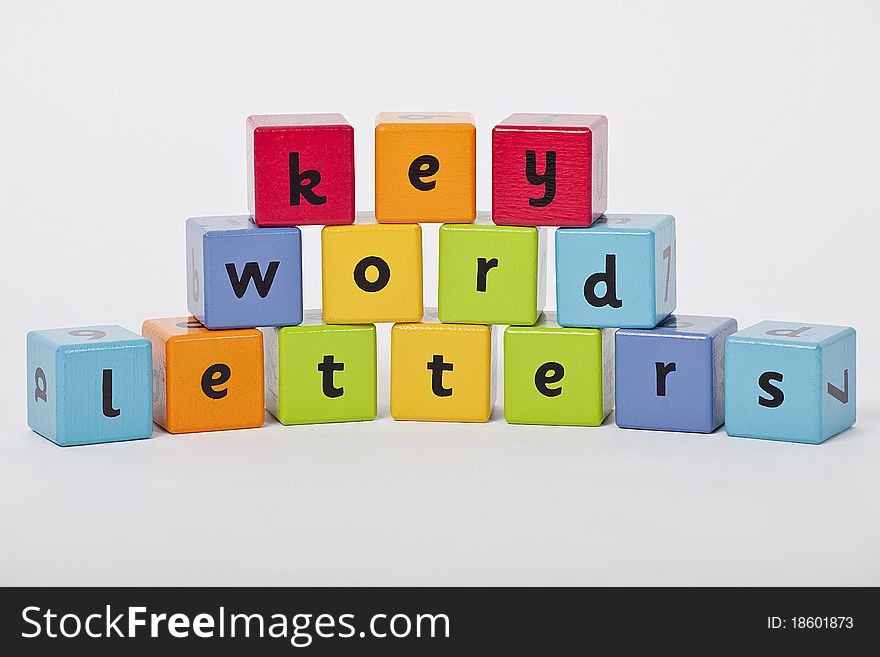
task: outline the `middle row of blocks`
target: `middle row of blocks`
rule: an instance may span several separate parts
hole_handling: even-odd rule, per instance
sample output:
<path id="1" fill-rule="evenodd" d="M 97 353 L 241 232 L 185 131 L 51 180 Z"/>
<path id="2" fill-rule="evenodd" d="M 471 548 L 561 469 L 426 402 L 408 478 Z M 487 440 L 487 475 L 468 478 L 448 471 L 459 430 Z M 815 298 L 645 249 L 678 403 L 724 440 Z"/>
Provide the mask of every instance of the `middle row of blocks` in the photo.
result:
<path id="1" fill-rule="evenodd" d="M 564 327 L 617 327 L 652 328 L 676 309 L 675 219 L 668 215 L 606 215 L 587 228 L 560 228 L 555 232 L 558 322 Z M 188 307 L 193 316 L 210 329 L 225 329 L 299 325 L 302 321 L 302 239 L 299 227 L 257 228 L 248 216 L 192 218 L 187 221 Z M 493 225 L 485 216 L 475 224 L 445 224 L 439 230 L 438 318 L 444 323 L 534 325 L 545 305 L 546 275 L 546 228 Z M 377 224 L 370 215 L 362 215 L 356 224 L 322 228 L 322 267 L 323 321 L 329 324 L 357 324 L 379 322 L 418 322 L 423 315 L 422 234 L 418 224 Z"/>

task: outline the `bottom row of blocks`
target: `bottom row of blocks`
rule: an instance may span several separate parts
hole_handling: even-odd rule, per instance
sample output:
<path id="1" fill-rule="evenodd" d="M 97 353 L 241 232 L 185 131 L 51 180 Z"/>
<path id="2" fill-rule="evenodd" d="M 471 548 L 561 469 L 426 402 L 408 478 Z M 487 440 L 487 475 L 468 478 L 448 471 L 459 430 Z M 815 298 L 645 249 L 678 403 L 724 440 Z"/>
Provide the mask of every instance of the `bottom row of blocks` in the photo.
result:
<path id="1" fill-rule="evenodd" d="M 534 326 L 509 326 L 504 333 L 504 411 L 508 423 L 598 426 L 616 406 L 616 422 L 621 427 L 709 433 L 725 422 L 728 434 L 817 444 L 855 423 L 855 330 L 843 327 L 765 321 L 737 334 L 735 319 L 673 315 L 654 329 L 584 329 L 560 327 L 549 312 Z M 306 313 L 302 325 L 280 328 L 209 331 L 192 318 L 147 320 L 140 336 L 119 327 L 105 326 L 30 332 L 28 336 L 28 422 L 34 430 L 63 446 L 150 437 L 153 420 L 174 434 L 262 426 L 265 407 L 284 424 L 369 420 L 376 417 L 376 330 L 374 325 L 326 325 L 317 311 Z M 490 418 L 495 396 L 493 328 L 485 325 L 443 324 L 428 315 L 421 323 L 395 323 L 391 333 L 391 416 L 400 420 L 485 422 Z"/>

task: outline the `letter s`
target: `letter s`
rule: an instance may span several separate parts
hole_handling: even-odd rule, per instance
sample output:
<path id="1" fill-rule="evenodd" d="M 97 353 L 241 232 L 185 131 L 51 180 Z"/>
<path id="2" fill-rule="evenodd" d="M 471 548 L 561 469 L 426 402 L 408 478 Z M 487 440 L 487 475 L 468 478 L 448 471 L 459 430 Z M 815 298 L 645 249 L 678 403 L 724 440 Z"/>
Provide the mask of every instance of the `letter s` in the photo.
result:
<path id="1" fill-rule="evenodd" d="M 22 632 L 22 638 L 33 638 L 39 636 L 41 632 L 41 626 L 39 623 L 28 617 L 28 613 L 32 611 L 40 612 L 40 607 L 29 606 L 22 610 L 22 619 L 26 622 L 34 626 L 37 630 L 33 633 L 29 634 Z"/>
<path id="2" fill-rule="evenodd" d="M 770 395 L 770 399 L 759 395 L 758 400 L 759 405 L 769 408 L 775 408 L 780 406 L 784 400 L 784 395 L 783 391 L 771 382 L 783 382 L 783 375 L 778 372 L 767 371 L 761 374 L 759 378 L 759 387 L 766 393 Z"/>

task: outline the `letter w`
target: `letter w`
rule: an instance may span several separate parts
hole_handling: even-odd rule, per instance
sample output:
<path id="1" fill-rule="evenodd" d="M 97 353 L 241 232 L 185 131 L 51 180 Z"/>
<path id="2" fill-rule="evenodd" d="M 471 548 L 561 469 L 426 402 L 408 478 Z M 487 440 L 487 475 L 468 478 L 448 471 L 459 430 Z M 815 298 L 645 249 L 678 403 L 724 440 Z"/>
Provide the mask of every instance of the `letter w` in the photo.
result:
<path id="1" fill-rule="evenodd" d="M 249 283 L 253 279 L 256 289 L 260 297 L 264 298 L 268 295 L 280 262 L 272 260 L 269 264 L 265 278 L 261 275 L 258 262 L 249 262 L 245 264 L 241 277 L 238 276 L 234 263 L 227 263 L 225 266 L 235 294 L 238 299 L 242 298 L 247 290 Z"/>

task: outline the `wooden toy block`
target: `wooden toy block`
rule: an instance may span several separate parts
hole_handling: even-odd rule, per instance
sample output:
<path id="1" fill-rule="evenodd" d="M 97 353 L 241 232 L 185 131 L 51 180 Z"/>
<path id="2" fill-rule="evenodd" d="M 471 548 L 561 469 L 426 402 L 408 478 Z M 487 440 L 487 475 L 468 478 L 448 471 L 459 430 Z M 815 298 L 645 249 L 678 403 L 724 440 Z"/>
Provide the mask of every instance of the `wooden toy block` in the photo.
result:
<path id="1" fill-rule="evenodd" d="M 397 323 L 392 327 L 391 342 L 390 410 L 393 418 L 399 420 L 474 422 L 485 422 L 490 418 L 494 402 L 494 349 L 492 343 L 493 328 L 483 325 L 441 324 L 432 310 L 419 323 Z"/>
<path id="2" fill-rule="evenodd" d="M 377 365 L 376 360 L 376 331 L 374 325 L 326 325 L 321 318 L 321 311 L 307 311 L 303 322 L 300 326 L 263 329 L 266 408 L 284 425 L 369 420 L 376 418 Z"/>
<path id="3" fill-rule="evenodd" d="M 544 306 L 546 285 L 546 229 L 530 227 L 497 226 L 488 221 L 474 224 L 448 224 L 441 227 L 439 233 L 439 318 L 446 323 L 469 323 L 531 325 L 535 323 Z"/>
<path id="4" fill-rule="evenodd" d="M 377 118 L 375 132 L 375 204 L 377 220 L 382 223 L 414 223 L 419 222 L 470 223 L 476 218 L 476 130 L 473 117 L 470 113 L 405 113 L 380 113 Z"/>
<path id="5" fill-rule="evenodd" d="M 561 228 L 556 231 L 556 282 L 558 323 L 567 327 L 607 327 L 652 328 L 674 311 L 676 303 L 675 222 L 671 215 L 606 215 L 587 228 Z"/>
<path id="6" fill-rule="evenodd" d="M 351 224 L 354 220 L 354 131 L 341 114 L 251 115 L 247 121 L 248 183 L 249 210 L 258 226 L 288 226 L 314 224 Z"/>
<path id="7" fill-rule="evenodd" d="M 849 327 L 775 321 L 765 321 L 727 337 L 725 351 L 725 431 L 732 436 L 818 444 L 852 426 L 856 420 L 856 331 Z"/>
<path id="8" fill-rule="evenodd" d="M 495 127 L 492 134 L 492 172 L 493 218 L 496 224 L 512 225 L 588 226 L 603 214 L 607 206 L 607 118 L 602 115 L 562 114 L 518 114 L 510 116 Z"/>
<path id="9" fill-rule="evenodd" d="M 152 344 L 153 381 L 153 420 L 172 434 L 261 427 L 264 420 L 263 362 L 262 333 L 257 329 L 223 330 L 212 331 L 205 328 L 193 316 L 146 320 L 141 331 Z"/>
<path id="10" fill-rule="evenodd" d="M 260 326 L 297 325 L 302 319 L 301 231 L 294 227 L 259 228 L 246 216 L 204 217 L 187 219 L 186 226 L 188 295 L 188 307 L 191 314 L 210 329 L 248 328 Z"/>
<path id="11" fill-rule="evenodd" d="M 138 335 L 119 326 L 104 325 L 32 331 L 27 334 L 27 413 L 29 427 L 60 446 L 84 445 L 147 438 L 152 435 L 151 396 L 152 383 L 150 343 Z"/>
<path id="12" fill-rule="evenodd" d="M 737 330 L 737 321 L 731 318 L 682 315 L 672 315 L 653 329 L 619 329 L 616 334 L 616 424 L 625 428 L 710 433 L 724 423 L 724 340 Z"/>
<path id="13" fill-rule="evenodd" d="M 534 327 L 509 326 L 504 332 L 504 411 L 506 422 L 520 424 L 600 426 L 614 406 L 614 329 L 565 328 L 558 325 L 554 313 L 544 313 Z"/>
<path id="14" fill-rule="evenodd" d="M 419 321 L 423 313 L 422 257 L 421 230 L 418 224 L 398 225 L 378 225 L 370 213 L 360 213 L 354 226 L 333 226 L 322 229 L 322 270 L 323 318 L 327 324 L 360 324 L 378 322 Z"/>

